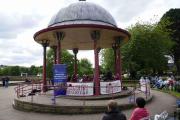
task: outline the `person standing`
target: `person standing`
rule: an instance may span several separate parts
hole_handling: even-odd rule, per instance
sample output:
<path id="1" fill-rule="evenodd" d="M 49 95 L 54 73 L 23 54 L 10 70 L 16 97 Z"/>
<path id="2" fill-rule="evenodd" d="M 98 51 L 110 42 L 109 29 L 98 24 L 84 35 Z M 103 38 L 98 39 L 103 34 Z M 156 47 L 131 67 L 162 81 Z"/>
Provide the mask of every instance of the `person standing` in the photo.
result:
<path id="1" fill-rule="evenodd" d="M 124 114 L 120 111 L 118 109 L 118 105 L 116 101 L 112 100 L 111 99 L 108 103 L 107 107 L 108 111 L 103 115 L 102 120 L 127 120 L 125 114 Z"/>
<path id="2" fill-rule="evenodd" d="M 5 79 L 6 78 L 2 77 L 2 86 L 5 87 Z"/>
<path id="3" fill-rule="evenodd" d="M 8 87 L 9 83 L 9 77 L 5 77 L 5 87 Z"/>
<path id="4" fill-rule="evenodd" d="M 139 96 L 136 100 L 136 102 L 137 108 L 134 109 L 129 120 L 148 120 L 149 118 L 149 113 L 147 109 L 145 107 L 146 102 L 144 98 L 140 97 Z"/>

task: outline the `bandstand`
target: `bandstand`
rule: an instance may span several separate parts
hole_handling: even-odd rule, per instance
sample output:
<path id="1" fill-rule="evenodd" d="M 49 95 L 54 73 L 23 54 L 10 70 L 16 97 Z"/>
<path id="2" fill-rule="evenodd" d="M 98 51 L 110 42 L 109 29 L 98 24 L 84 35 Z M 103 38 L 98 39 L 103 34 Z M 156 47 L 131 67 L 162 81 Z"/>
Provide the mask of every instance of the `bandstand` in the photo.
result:
<path id="1" fill-rule="evenodd" d="M 126 90 L 122 90 L 121 65 L 121 59 L 120 48 L 123 44 L 129 40 L 130 34 L 125 30 L 119 28 L 110 13 L 103 8 L 95 4 L 84 1 L 79 1 L 81 2 L 74 3 L 60 10 L 51 20 L 47 28 L 42 29 L 34 34 L 34 40 L 43 46 L 43 84 L 22 84 L 15 87 L 15 91 L 17 95 L 13 103 L 13 107 L 18 110 L 60 114 L 77 114 L 100 113 L 106 111 L 107 107 L 106 104 L 107 100 L 112 99 L 116 99 L 118 103 L 118 107 L 123 110 L 131 108 L 135 106 L 134 102 L 136 97 L 140 96 L 146 98 L 146 101 L 151 101 L 152 97 L 149 89 L 149 93 L 146 86 L 142 87 L 143 89 L 141 91 L 130 88 Z M 48 85 L 46 79 L 46 51 L 47 47 L 51 47 L 54 51 L 54 66 L 60 66 L 64 64 L 61 61 L 61 53 L 63 49 L 68 50 L 72 50 L 74 54 L 74 77 L 78 74 L 77 72 L 78 68 L 77 63 L 77 55 L 79 50 L 94 50 L 94 57 L 95 65 L 93 79 L 92 81 L 80 82 L 67 82 L 67 80 L 65 84 L 60 84 Z M 99 54 L 100 50 L 105 48 L 113 48 L 114 54 L 115 71 L 115 76 L 113 80 L 109 81 L 103 81 L 100 79 L 99 58 Z M 56 96 L 53 92 L 60 89 L 65 90 L 67 94 L 63 95 Z M 67 76 L 63 78 L 67 79 Z"/>
<path id="2" fill-rule="evenodd" d="M 56 14 L 52 18 L 47 28 L 41 30 L 35 33 L 34 40 L 43 46 L 43 84 L 43 91 L 46 91 L 46 87 L 47 83 L 46 78 L 46 48 L 49 47 L 53 48 L 54 52 L 54 64 L 62 64 L 61 59 L 61 53 L 62 49 L 72 50 L 74 54 L 74 75 L 76 75 L 78 67 L 77 64 L 77 55 L 79 50 L 94 50 L 94 60 L 95 65 L 93 83 L 95 90 L 93 95 L 101 95 L 100 89 L 99 64 L 99 53 L 101 49 L 108 48 L 113 48 L 115 57 L 115 69 L 116 81 L 119 80 L 121 84 L 122 77 L 121 79 L 121 61 L 120 46 L 124 43 L 128 41 L 130 37 L 130 35 L 127 31 L 122 29 L 118 27 L 114 19 L 108 11 L 101 7 L 95 4 L 84 1 L 79 1 L 81 2 L 74 3 L 62 9 Z"/>

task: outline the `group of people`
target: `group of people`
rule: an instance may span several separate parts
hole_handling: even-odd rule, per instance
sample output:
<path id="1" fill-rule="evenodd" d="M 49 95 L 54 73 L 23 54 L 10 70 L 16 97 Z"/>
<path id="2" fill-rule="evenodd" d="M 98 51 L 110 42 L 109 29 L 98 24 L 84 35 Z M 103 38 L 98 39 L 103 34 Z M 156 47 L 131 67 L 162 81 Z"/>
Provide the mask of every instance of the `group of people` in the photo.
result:
<path id="1" fill-rule="evenodd" d="M 168 89 L 173 90 L 176 83 L 175 78 L 173 76 L 169 76 L 165 79 L 163 81 L 162 77 L 158 77 L 156 75 L 152 81 L 153 81 L 153 87 L 160 89 L 164 88 Z"/>
<path id="2" fill-rule="evenodd" d="M 81 78 L 79 75 L 80 74 L 73 74 L 71 77 L 70 74 L 67 78 L 67 82 L 92 82 L 93 80 L 93 75 L 88 75 L 84 74 Z M 106 72 L 108 73 L 102 74 L 100 76 L 100 80 L 103 81 L 104 81 L 119 80 L 120 78 L 119 74 L 113 75 L 111 71 Z"/>
<path id="3" fill-rule="evenodd" d="M 129 120 L 149 120 L 150 116 L 149 112 L 148 111 L 145 107 L 146 102 L 144 98 L 140 97 L 139 97 L 137 98 L 136 99 L 136 104 L 137 106 L 133 111 L 131 115 Z M 116 101 L 112 100 L 111 99 L 108 103 L 107 107 L 108 111 L 103 115 L 102 120 L 127 120 L 126 115 L 119 110 L 118 109 L 118 105 Z"/>
<path id="4" fill-rule="evenodd" d="M 148 84 L 150 84 L 150 81 L 148 77 L 143 78 L 145 77 L 141 77 L 139 81 L 141 85 Z"/>
<path id="5" fill-rule="evenodd" d="M 9 83 L 9 77 L 2 77 L 2 86 L 4 87 L 8 87 Z"/>
<path id="6" fill-rule="evenodd" d="M 113 75 L 114 74 L 110 71 L 106 72 L 106 73 L 101 75 L 101 79 L 102 81 L 106 81 L 119 80 L 120 79 L 120 75 L 118 73 Z"/>
<path id="7" fill-rule="evenodd" d="M 70 76 L 67 77 L 67 82 L 89 82 L 93 81 L 93 77 L 90 75 L 85 75 L 85 74 L 81 77 L 79 77 L 79 74 L 74 75 L 76 74 L 72 75 L 72 77 Z"/>
<path id="8" fill-rule="evenodd" d="M 142 85 L 146 83 L 152 84 L 150 85 L 154 88 L 156 88 L 160 89 L 165 88 L 171 90 L 173 90 L 177 82 L 174 77 L 175 76 L 170 75 L 172 76 L 169 75 L 169 76 L 165 78 L 166 77 L 162 78 L 161 76 L 157 77 L 159 76 L 149 77 L 141 77 L 139 81 L 140 83 L 140 85 Z"/>

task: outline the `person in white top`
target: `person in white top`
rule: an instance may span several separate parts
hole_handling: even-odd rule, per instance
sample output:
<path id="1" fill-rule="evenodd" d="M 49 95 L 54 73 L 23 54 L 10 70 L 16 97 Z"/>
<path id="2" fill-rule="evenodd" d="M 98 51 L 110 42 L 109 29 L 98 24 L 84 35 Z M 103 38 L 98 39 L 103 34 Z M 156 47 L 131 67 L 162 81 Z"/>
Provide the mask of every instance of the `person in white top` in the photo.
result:
<path id="1" fill-rule="evenodd" d="M 141 77 L 139 81 L 140 83 L 141 92 L 142 91 L 146 91 L 146 87 L 145 86 L 146 82 L 144 78 L 145 77 Z"/>

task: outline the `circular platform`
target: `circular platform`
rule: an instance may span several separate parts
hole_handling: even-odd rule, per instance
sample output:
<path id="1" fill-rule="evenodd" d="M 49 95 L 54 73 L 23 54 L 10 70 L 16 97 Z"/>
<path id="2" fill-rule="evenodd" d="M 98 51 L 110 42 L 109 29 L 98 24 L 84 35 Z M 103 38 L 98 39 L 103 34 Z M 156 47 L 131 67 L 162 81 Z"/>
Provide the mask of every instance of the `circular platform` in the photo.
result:
<path id="1" fill-rule="evenodd" d="M 62 98 L 72 99 L 77 100 L 105 100 L 110 99 L 121 98 L 126 97 L 132 94 L 132 90 L 128 89 L 130 90 L 124 90 L 119 93 L 115 93 L 110 95 L 109 94 L 97 96 L 59 96 Z"/>
<path id="2" fill-rule="evenodd" d="M 113 99 L 118 102 L 119 109 L 124 110 L 129 109 L 135 106 L 135 104 L 134 103 L 129 101 L 131 97 L 132 99 L 134 96 L 131 95 L 131 92 L 123 91 L 124 93 L 128 93 L 129 95 L 122 94 L 118 96 L 118 94 L 114 95 L 116 97 L 108 96 L 99 96 L 98 99 L 90 100 L 90 97 L 86 97 L 89 99 L 83 99 L 79 97 L 75 97 L 75 99 L 71 97 L 60 97 L 56 98 L 56 102 L 55 105 L 53 100 L 52 102 L 52 95 L 47 93 L 48 94 L 41 95 L 29 96 L 27 97 L 15 98 L 13 103 L 13 107 L 18 110 L 27 111 L 38 112 L 45 113 L 64 114 L 84 114 L 101 113 L 106 111 L 107 109 L 107 104 L 108 100 Z M 135 97 L 144 97 L 146 100 L 148 102 L 152 100 L 152 95 L 148 96 L 147 99 L 144 93 L 137 91 L 135 93 Z"/>

